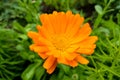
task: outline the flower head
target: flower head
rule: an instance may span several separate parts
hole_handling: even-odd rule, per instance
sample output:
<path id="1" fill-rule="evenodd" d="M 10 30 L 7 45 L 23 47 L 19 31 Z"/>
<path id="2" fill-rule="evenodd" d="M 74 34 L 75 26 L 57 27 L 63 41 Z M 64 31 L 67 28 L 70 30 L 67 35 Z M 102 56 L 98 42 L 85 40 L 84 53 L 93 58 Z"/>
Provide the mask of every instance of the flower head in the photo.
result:
<path id="1" fill-rule="evenodd" d="M 28 32 L 28 36 L 33 40 L 33 44 L 31 45 L 30 46 L 30 50 L 32 50 L 37 53 L 43 59 L 45 59 L 43 66 L 47 71 L 50 74 L 55 70 L 57 63 L 60 63 L 68 65 L 74 67 L 78 65 L 78 62 L 82 64 L 88 64 L 89 62 L 87 59 L 82 56 L 82 54 L 89 55 L 90 55 L 93 53 L 96 46 L 94 43 L 98 40 L 97 36 L 89 36 L 91 32 L 91 29 L 89 23 L 87 23 L 83 24 L 84 18 L 77 14 L 73 15 L 71 11 L 67 11 L 66 13 L 62 12 L 57 12 L 55 11 L 51 14 L 44 14 L 40 15 L 40 18 L 42 25 L 43 26 L 37 25 L 38 32 L 31 32 L 33 31 Z"/>

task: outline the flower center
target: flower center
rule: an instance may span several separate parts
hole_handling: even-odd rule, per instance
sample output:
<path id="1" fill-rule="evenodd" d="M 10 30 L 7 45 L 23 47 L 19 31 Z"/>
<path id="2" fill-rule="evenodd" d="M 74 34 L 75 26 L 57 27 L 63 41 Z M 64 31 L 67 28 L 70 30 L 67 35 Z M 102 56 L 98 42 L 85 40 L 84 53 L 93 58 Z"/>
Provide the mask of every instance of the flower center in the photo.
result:
<path id="1" fill-rule="evenodd" d="M 53 40 L 52 43 L 56 49 L 57 50 L 58 50 L 63 52 L 64 51 L 69 47 L 68 38 L 67 38 L 63 35 L 58 35 L 54 36 L 52 40 Z"/>

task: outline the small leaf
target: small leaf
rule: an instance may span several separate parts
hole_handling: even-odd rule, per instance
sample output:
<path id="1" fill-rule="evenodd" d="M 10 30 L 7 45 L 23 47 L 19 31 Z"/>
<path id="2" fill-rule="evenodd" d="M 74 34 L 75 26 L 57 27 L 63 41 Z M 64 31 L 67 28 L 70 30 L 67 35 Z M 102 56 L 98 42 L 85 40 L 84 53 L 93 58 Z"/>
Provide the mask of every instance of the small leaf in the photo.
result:
<path id="1" fill-rule="evenodd" d="M 23 33 L 25 33 L 25 31 L 23 27 L 24 26 L 22 26 L 16 21 L 13 22 L 13 27 L 14 29 Z"/>
<path id="2" fill-rule="evenodd" d="M 101 6 L 99 5 L 95 5 L 95 10 L 96 10 L 98 14 L 102 15 L 103 14 L 103 10 Z"/>
<path id="3" fill-rule="evenodd" d="M 65 73 L 68 74 L 70 73 L 70 67 L 65 65 L 61 64 L 61 66 Z"/>
<path id="4" fill-rule="evenodd" d="M 45 68 L 44 70 L 43 66 L 38 67 L 35 71 L 35 78 L 33 79 L 37 80 L 41 80 L 42 77 L 45 72 Z"/>
<path id="5" fill-rule="evenodd" d="M 120 13 L 117 13 L 117 22 L 120 26 Z"/>
<path id="6" fill-rule="evenodd" d="M 65 76 L 61 79 L 64 80 L 70 80 L 72 79 L 68 76 L 64 75 Z"/>
<path id="7" fill-rule="evenodd" d="M 21 78 L 22 76 L 22 80 L 32 80 L 33 77 L 35 73 L 36 68 L 43 62 L 41 61 L 42 62 L 32 64 L 28 66 L 26 70 L 22 73 Z"/>

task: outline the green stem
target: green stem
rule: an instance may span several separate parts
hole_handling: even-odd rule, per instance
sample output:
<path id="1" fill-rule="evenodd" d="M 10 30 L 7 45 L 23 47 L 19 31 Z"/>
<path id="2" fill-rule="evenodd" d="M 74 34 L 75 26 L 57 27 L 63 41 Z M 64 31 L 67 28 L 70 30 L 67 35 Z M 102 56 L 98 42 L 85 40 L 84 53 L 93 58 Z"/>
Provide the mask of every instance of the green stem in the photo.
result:
<path id="1" fill-rule="evenodd" d="M 110 72 L 108 78 L 109 76 L 109 80 L 113 80 L 113 74 L 111 73 Z"/>
<path id="2" fill-rule="evenodd" d="M 77 66 L 79 66 L 84 69 L 90 70 L 95 72 L 96 70 L 93 68 L 87 67 L 89 66 L 84 66 L 80 64 Z"/>
<path id="3" fill-rule="evenodd" d="M 97 67 L 95 62 L 92 56 L 90 56 L 91 59 L 94 66 L 97 72 Z"/>
<path id="4" fill-rule="evenodd" d="M 108 56 L 106 54 L 100 46 L 98 46 L 99 49 L 101 53 L 105 56 Z"/>
<path id="5" fill-rule="evenodd" d="M 98 62 L 98 66 L 99 65 L 107 71 L 119 77 L 120 77 L 120 75 L 115 72 L 109 67 L 103 64 Z"/>
<path id="6" fill-rule="evenodd" d="M 67 0 L 67 3 L 66 4 L 67 10 L 70 10 L 69 4 L 69 0 Z"/>
<path id="7" fill-rule="evenodd" d="M 119 53 L 115 52 L 117 53 L 114 60 L 112 64 L 112 68 L 115 66 L 116 62 L 119 62 L 117 61 L 120 55 L 120 45 L 118 49 L 117 48 L 118 52 Z M 120 34 L 119 36 L 119 45 L 120 43 Z"/>
<path id="8" fill-rule="evenodd" d="M 106 12 L 106 11 L 111 3 L 112 1 L 113 0 L 109 0 L 108 4 L 104 7 L 102 14 L 99 14 L 96 20 L 95 19 L 94 28 L 95 30 L 99 25 L 101 21 L 103 16 Z"/>
<path id="9" fill-rule="evenodd" d="M 116 50 L 117 50 L 117 47 L 113 44 L 111 42 L 107 36 L 106 39 L 111 46 Z"/>
<path id="10" fill-rule="evenodd" d="M 104 80 L 103 76 L 99 73 L 98 73 L 101 79 L 102 80 Z"/>

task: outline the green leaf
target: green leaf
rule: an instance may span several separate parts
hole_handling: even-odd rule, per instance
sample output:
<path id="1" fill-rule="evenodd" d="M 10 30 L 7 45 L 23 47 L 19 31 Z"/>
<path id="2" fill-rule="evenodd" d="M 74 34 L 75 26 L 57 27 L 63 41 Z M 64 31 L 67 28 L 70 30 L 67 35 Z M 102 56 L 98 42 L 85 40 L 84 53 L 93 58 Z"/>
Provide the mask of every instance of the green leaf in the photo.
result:
<path id="1" fill-rule="evenodd" d="M 72 79 L 68 76 L 64 75 L 62 79 L 63 80 L 70 80 Z"/>
<path id="2" fill-rule="evenodd" d="M 63 64 L 61 64 L 61 67 L 67 75 L 68 74 L 70 73 L 70 67 Z"/>
<path id="3" fill-rule="evenodd" d="M 45 72 L 45 68 L 44 70 L 43 66 L 38 67 L 35 71 L 35 76 L 34 80 L 41 80 L 42 77 Z"/>
<path id="4" fill-rule="evenodd" d="M 98 63 L 101 67 L 113 74 L 119 77 L 120 77 L 120 73 L 117 73 L 119 72 L 115 70 L 110 68 L 110 67 L 107 66 L 101 63 Z"/>
<path id="5" fill-rule="evenodd" d="M 117 22 L 120 26 L 120 13 L 117 13 Z"/>
<path id="6" fill-rule="evenodd" d="M 95 5 L 95 10 L 96 10 L 98 14 L 102 15 L 103 14 L 103 10 L 101 6 L 99 5 Z"/>
<path id="7" fill-rule="evenodd" d="M 55 74 L 51 75 L 51 76 L 49 80 L 56 80 L 57 78 L 57 76 L 58 75 Z"/>
<path id="8" fill-rule="evenodd" d="M 24 31 L 23 25 L 22 27 L 17 21 L 14 21 L 13 24 L 13 28 L 18 31 L 24 33 L 25 33 L 25 29 Z"/>
<path id="9" fill-rule="evenodd" d="M 35 73 L 36 68 L 41 65 L 42 61 L 41 62 L 30 64 L 22 74 L 21 76 L 23 80 L 32 80 L 33 77 Z"/>

